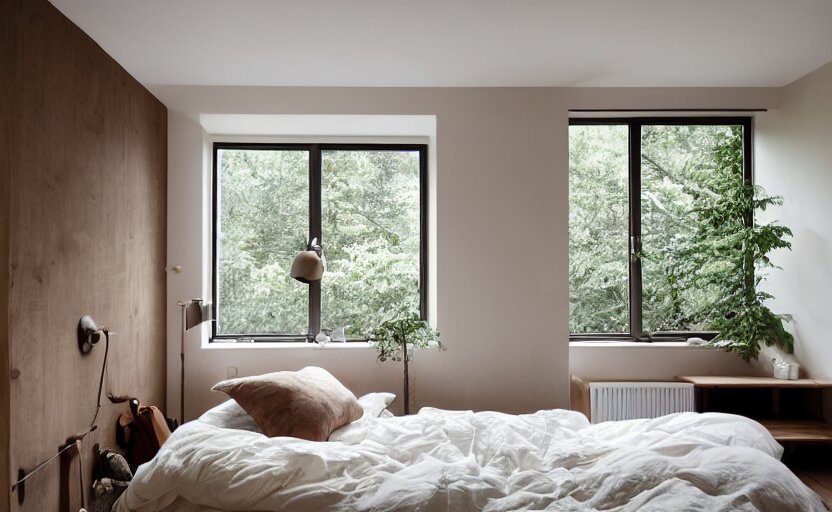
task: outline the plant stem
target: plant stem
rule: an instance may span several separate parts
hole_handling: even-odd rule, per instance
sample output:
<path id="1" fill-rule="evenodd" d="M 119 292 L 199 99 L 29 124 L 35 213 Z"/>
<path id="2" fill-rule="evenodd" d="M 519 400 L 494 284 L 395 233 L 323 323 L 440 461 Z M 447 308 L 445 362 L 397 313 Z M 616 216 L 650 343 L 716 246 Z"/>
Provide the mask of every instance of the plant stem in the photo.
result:
<path id="1" fill-rule="evenodd" d="M 402 346 L 403 353 L 404 375 L 404 414 L 409 416 L 409 381 L 408 364 L 407 343 L 405 342 Z"/>

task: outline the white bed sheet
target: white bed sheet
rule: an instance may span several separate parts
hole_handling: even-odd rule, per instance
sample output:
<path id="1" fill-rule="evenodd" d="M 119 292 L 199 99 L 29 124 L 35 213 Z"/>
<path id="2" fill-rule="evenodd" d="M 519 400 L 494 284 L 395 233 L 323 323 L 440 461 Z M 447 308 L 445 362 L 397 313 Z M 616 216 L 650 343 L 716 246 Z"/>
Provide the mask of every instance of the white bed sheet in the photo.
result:
<path id="1" fill-rule="evenodd" d="M 376 418 L 369 415 L 333 433 L 329 442 L 318 443 L 289 438 L 267 438 L 258 432 L 220 427 L 223 415 L 214 414 L 180 427 L 153 460 L 141 466 L 131 484 L 114 508 L 115 512 L 176 511 L 395 511 L 538 510 L 703 511 L 754 510 L 778 512 L 826 510 L 819 498 L 778 460 L 783 448 L 757 422 L 735 415 L 682 413 L 649 420 L 632 420 L 591 425 L 581 413 L 554 409 L 520 416 L 491 412 L 449 411 L 427 408 L 412 417 Z M 226 414 L 234 408 L 225 403 Z"/>

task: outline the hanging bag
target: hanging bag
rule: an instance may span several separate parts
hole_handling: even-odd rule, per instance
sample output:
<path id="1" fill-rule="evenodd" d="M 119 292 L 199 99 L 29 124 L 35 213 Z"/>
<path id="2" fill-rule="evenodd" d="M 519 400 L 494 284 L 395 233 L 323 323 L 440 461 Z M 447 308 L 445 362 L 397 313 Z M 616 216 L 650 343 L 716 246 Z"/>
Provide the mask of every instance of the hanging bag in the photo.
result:
<path id="1" fill-rule="evenodd" d="M 129 401 L 130 411 L 122 414 L 119 418 L 116 431 L 116 439 L 118 444 L 124 452 L 131 469 L 134 473 L 138 466 L 152 459 L 171 434 L 171 428 L 160 410 L 154 406 L 142 406 L 136 398 Z"/>

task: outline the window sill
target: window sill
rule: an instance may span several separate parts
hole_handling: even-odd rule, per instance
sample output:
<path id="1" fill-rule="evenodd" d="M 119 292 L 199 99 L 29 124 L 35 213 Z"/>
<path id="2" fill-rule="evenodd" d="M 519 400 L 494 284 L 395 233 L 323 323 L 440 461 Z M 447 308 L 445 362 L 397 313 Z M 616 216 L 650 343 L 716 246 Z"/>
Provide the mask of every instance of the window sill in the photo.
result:
<path id="1" fill-rule="evenodd" d="M 208 342 L 202 345 L 202 349 L 213 350 L 251 350 L 266 349 L 271 350 L 275 349 L 282 350 L 342 350 L 365 349 L 374 348 L 367 342 L 331 342 L 324 345 L 320 345 L 316 343 L 295 342 Z"/>
<path id="2" fill-rule="evenodd" d="M 569 348 L 590 348 L 594 349 L 613 348 L 642 349 L 649 349 L 700 350 L 721 350 L 717 347 L 713 347 L 708 345 L 692 345 L 685 342 L 675 341 L 677 342 L 641 342 L 614 340 L 597 340 L 595 341 L 570 341 Z"/>

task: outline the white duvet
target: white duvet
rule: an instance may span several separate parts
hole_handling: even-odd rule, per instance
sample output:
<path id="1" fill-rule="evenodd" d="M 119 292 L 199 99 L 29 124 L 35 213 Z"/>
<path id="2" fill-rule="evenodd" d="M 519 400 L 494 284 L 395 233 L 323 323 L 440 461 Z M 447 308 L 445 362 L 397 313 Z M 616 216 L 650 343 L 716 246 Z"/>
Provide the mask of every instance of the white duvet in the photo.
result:
<path id="1" fill-rule="evenodd" d="M 692 511 L 760 510 L 777 512 L 826 510 L 819 498 L 778 460 L 783 448 L 756 422 L 734 415 L 682 413 L 651 420 L 634 420 L 591 425 L 581 413 L 553 409 L 519 416 L 490 412 L 449 411 L 427 408 L 407 417 L 377 418 L 367 414 L 360 420 L 333 433 L 329 442 L 318 443 L 289 438 L 268 438 L 257 432 L 221 427 L 198 420 L 180 427 L 153 460 L 139 468 L 131 485 L 113 509 L 118 512 L 167 511 L 458 511 L 551 510 Z"/>

